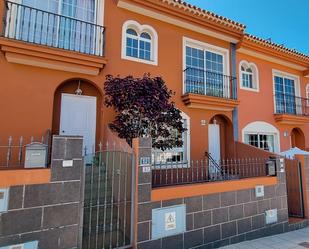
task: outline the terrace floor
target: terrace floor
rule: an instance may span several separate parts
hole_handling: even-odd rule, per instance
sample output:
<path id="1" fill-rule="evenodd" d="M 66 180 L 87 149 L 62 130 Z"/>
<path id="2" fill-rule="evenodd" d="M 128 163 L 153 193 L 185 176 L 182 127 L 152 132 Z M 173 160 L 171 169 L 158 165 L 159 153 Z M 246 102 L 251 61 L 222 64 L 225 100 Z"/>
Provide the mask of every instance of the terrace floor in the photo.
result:
<path id="1" fill-rule="evenodd" d="M 304 249 L 309 248 L 309 227 L 290 232 L 272 236 L 262 238 L 250 241 L 247 241 L 240 243 L 228 246 L 222 247 L 220 248 L 229 249 Z"/>

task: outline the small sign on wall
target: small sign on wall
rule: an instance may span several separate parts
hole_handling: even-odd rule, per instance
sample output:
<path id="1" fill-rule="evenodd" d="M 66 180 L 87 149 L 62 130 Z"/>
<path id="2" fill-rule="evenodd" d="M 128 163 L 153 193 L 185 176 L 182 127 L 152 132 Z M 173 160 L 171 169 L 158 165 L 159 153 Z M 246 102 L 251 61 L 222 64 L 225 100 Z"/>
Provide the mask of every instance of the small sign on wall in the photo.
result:
<path id="1" fill-rule="evenodd" d="M 278 213 L 277 209 L 273 209 L 271 210 L 267 210 L 265 213 L 266 220 L 266 224 L 272 224 L 277 222 L 278 220 Z"/>
<path id="2" fill-rule="evenodd" d="M 255 194 L 257 198 L 260 197 L 264 197 L 264 186 L 262 185 L 258 185 L 260 186 L 256 186 L 255 189 Z"/>
<path id="3" fill-rule="evenodd" d="M 145 173 L 150 173 L 151 171 L 151 167 L 149 166 L 143 166 L 142 168 L 142 172 Z"/>
<path id="4" fill-rule="evenodd" d="M 170 213 L 165 213 L 165 230 L 167 231 L 176 229 L 176 212 L 168 212 Z"/>
<path id="5" fill-rule="evenodd" d="M 149 157 L 141 157 L 140 160 L 140 164 L 139 162 L 140 166 L 144 166 L 152 164 L 151 163 L 151 158 Z"/>
<path id="6" fill-rule="evenodd" d="M 284 163 L 284 158 L 280 158 L 280 172 L 283 173 L 285 172 Z"/>
<path id="7" fill-rule="evenodd" d="M 64 167 L 73 167 L 73 160 L 63 160 L 62 165 Z"/>
<path id="8" fill-rule="evenodd" d="M 181 204 L 183 205 L 179 205 L 161 208 L 155 209 L 152 210 L 152 239 L 156 239 L 174 235 L 182 233 L 186 231 L 186 205 Z"/>

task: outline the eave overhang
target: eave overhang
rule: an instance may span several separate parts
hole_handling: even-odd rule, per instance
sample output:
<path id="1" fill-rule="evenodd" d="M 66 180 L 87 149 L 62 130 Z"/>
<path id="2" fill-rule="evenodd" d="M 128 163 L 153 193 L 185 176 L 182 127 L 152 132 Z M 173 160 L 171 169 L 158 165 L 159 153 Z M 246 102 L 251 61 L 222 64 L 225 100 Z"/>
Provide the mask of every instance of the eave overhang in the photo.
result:
<path id="1" fill-rule="evenodd" d="M 305 76 L 309 74 L 309 57 L 303 54 L 293 50 L 284 47 L 252 36 L 245 35 L 242 41 L 237 44 L 237 51 L 241 53 L 245 54 L 262 59 L 268 61 L 278 64 L 282 65 L 304 72 Z"/>
<path id="2" fill-rule="evenodd" d="M 243 38 L 245 26 L 225 18 L 214 15 L 206 14 L 209 13 L 198 8 L 194 9 L 191 5 L 183 5 L 182 1 L 166 0 L 118 0 L 117 6 L 130 11 L 136 13 L 162 21 L 173 25 L 200 33 L 233 43 L 237 43 Z"/>

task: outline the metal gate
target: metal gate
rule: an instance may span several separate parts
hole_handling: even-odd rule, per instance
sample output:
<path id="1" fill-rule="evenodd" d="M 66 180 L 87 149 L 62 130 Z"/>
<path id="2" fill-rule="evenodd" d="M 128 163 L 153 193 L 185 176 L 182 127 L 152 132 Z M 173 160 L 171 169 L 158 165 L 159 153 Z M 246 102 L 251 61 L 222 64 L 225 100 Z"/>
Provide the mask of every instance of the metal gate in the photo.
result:
<path id="1" fill-rule="evenodd" d="M 287 194 L 288 204 L 288 208 L 289 216 L 292 217 L 304 218 L 303 192 L 302 185 L 302 178 L 301 165 L 299 161 L 297 160 L 285 159 L 286 171 Z"/>
<path id="2" fill-rule="evenodd" d="M 97 152 L 93 157 L 92 163 L 85 166 L 85 183 L 82 238 L 82 249 L 101 249 L 126 248 L 131 246 L 132 238 L 133 194 L 132 190 L 134 173 L 133 160 L 133 154 L 124 152 L 112 151 Z"/>

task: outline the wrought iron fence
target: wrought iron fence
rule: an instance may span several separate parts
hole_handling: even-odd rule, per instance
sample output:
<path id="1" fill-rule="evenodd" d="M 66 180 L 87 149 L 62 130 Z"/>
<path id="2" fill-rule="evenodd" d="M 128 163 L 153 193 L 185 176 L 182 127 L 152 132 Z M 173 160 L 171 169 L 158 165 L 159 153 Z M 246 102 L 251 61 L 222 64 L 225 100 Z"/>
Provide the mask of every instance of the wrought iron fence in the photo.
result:
<path id="1" fill-rule="evenodd" d="M 166 186 L 199 183 L 220 181 L 224 181 L 247 178 L 266 176 L 267 174 L 266 167 L 266 163 L 270 158 L 254 158 L 234 159 L 230 159 L 215 161 L 209 157 L 204 159 L 187 162 L 181 162 L 157 164 L 152 166 L 152 188 Z"/>
<path id="2" fill-rule="evenodd" d="M 293 95 L 286 94 L 280 93 L 276 93 L 275 96 L 276 110 L 276 114 L 289 114 L 296 115 L 309 116 L 309 99 L 304 98 Z"/>
<path id="3" fill-rule="evenodd" d="M 82 249 L 125 248 L 131 246 L 132 238 L 133 191 L 133 178 L 134 172 L 133 161 L 133 157 L 132 153 L 113 151 L 101 151 L 93 155 L 92 162 L 86 164 L 85 169 L 84 211 Z"/>
<path id="4" fill-rule="evenodd" d="M 184 70 L 185 86 L 185 93 L 192 93 L 210 96 L 231 99 L 237 99 L 237 81 L 236 77 L 229 76 L 222 74 L 210 71 L 200 70 L 202 69 L 193 68 L 189 67 Z"/>
<path id="5" fill-rule="evenodd" d="M 44 146 L 46 150 L 46 165 L 40 165 L 43 167 L 49 164 L 50 160 L 51 136 L 51 132 L 48 130 L 45 134 L 40 137 L 35 137 L 25 138 L 23 135 L 18 138 L 14 138 L 13 136 L 9 136 L 6 140 L 0 140 L 0 169 L 7 169 L 24 168 L 26 157 L 26 149 L 27 147 L 35 144 Z"/>
<path id="6" fill-rule="evenodd" d="M 58 14 L 16 3 L 8 1 L 6 1 L 6 17 L 4 20 L 4 28 L 2 36 L 12 39 L 19 40 L 31 43 L 69 50 L 91 55 L 102 56 L 104 55 L 104 34 L 105 28 L 97 24 Z"/>

